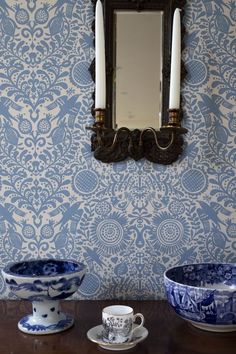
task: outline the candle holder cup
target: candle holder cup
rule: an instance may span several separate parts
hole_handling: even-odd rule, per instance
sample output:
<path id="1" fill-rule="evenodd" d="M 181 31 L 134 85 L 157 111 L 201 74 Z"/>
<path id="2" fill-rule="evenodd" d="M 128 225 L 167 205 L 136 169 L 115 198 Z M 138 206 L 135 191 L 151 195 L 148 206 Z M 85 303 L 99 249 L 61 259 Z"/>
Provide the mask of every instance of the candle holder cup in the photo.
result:
<path id="1" fill-rule="evenodd" d="M 180 109 L 168 109 L 168 123 L 160 128 L 161 131 L 166 132 L 171 131 L 176 133 L 174 134 L 184 134 L 188 132 L 188 130 L 187 129 L 182 127 L 181 124 L 181 118 L 180 120 L 181 113 Z"/>
<path id="2" fill-rule="evenodd" d="M 97 125 L 99 127 L 103 127 L 105 123 L 105 109 L 97 108 L 94 110 L 95 114 L 95 125 Z"/>

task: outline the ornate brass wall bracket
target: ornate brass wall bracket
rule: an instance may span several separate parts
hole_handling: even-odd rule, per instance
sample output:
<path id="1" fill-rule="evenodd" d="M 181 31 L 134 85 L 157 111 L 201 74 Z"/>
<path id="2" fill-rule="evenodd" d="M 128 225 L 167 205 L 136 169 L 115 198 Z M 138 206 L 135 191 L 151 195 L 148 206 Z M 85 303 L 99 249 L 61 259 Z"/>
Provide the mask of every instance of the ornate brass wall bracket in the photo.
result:
<path id="1" fill-rule="evenodd" d="M 87 128 L 94 132 L 91 137 L 92 149 L 95 158 L 106 163 L 122 161 L 129 157 L 137 161 L 144 158 L 152 162 L 168 165 L 177 160 L 179 155 L 181 154 L 184 142 L 182 135 L 186 133 L 187 129 L 181 127 L 178 110 L 169 110 L 169 123 L 161 128 L 159 132 L 152 128 L 148 128 L 141 131 L 137 129 L 133 130 L 123 127 L 116 130 L 104 127 L 105 115 L 105 110 L 96 110 L 95 115 L 95 122 L 93 126 Z"/>

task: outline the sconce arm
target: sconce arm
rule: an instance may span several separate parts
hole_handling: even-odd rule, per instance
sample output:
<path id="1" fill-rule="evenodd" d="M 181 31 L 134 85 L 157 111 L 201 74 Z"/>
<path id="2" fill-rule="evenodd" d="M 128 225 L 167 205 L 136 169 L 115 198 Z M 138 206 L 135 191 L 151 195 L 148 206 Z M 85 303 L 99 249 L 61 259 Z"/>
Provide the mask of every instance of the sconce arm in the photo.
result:
<path id="1" fill-rule="evenodd" d="M 169 111 L 169 115 L 172 115 L 167 125 L 161 127 L 158 132 L 154 128 L 150 127 L 141 131 L 137 129 L 131 130 L 125 127 L 122 127 L 117 130 L 110 128 L 106 128 L 104 124 L 104 112 L 99 112 L 99 116 L 92 127 L 86 127 L 94 132 L 93 133 L 91 138 L 92 146 L 92 151 L 94 151 L 94 157 L 100 161 L 108 163 L 121 161 L 129 157 L 135 159 L 136 161 L 142 158 L 145 158 L 152 162 L 168 165 L 177 160 L 179 155 L 182 153 L 182 149 L 184 142 L 182 135 L 187 133 L 187 129 L 181 127 L 179 117 L 179 110 Z"/>

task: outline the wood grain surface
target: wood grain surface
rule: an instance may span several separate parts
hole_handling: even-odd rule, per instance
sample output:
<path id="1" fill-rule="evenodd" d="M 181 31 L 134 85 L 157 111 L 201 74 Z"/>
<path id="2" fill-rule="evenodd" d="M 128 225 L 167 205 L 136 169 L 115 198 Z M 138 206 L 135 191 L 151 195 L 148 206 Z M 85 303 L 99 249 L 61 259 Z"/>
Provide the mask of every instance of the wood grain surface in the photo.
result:
<path id="1" fill-rule="evenodd" d="M 101 313 L 103 308 L 108 305 L 118 303 L 115 301 L 66 301 L 62 302 L 62 307 L 64 311 L 74 315 L 75 319 L 75 325 L 67 331 L 56 334 L 38 336 L 25 334 L 19 331 L 17 327 L 17 323 L 20 318 L 25 315 L 31 313 L 31 306 L 28 302 L 8 300 L 0 302 L 0 319 L 1 323 L 0 332 L 0 354 L 79 354 L 112 353 L 112 351 L 101 349 L 96 344 L 89 341 L 86 334 L 91 327 L 101 324 Z M 226 334 L 206 332 L 196 329 L 186 322 L 177 316 L 165 301 L 131 301 L 125 302 L 119 301 L 120 304 L 127 304 L 135 309 L 133 311 L 143 313 L 145 317 L 145 326 L 149 332 L 149 336 L 144 342 L 140 343 L 134 348 L 127 351 L 122 351 L 122 353 L 148 354 L 236 354 L 236 332 Z"/>

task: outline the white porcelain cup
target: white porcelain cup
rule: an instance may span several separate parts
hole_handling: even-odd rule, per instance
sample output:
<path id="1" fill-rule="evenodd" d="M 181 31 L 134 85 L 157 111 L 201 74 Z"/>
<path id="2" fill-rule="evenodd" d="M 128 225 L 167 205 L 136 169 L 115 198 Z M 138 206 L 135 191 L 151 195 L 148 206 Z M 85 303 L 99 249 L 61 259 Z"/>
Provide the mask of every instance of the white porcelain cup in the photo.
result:
<path id="1" fill-rule="evenodd" d="M 134 334 L 137 329 L 143 326 L 144 322 L 144 316 L 140 313 L 135 314 L 132 308 L 128 306 L 120 305 L 113 305 L 107 307 L 103 309 L 102 313 L 103 331 L 103 341 L 111 343 L 125 343 L 131 341 Z M 136 318 L 140 318 L 141 322 L 139 325 L 134 327 L 134 323 L 136 320 Z"/>

